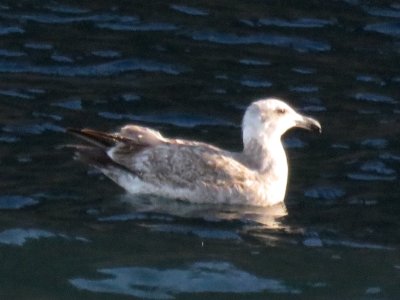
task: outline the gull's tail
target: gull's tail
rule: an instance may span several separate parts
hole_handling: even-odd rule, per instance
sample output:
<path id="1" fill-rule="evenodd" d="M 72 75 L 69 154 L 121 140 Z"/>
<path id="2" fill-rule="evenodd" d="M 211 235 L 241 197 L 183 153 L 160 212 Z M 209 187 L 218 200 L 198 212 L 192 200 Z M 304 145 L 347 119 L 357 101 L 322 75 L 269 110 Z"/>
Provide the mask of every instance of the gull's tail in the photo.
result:
<path id="1" fill-rule="evenodd" d="M 128 139 L 124 138 L 124 137 L 93 130 L 89 129 L 83 129 L 67 128 L 66 131 L 78 137 L 83 140 L 87 141 L 91 145 L 68 145 L 69 148 L 73 148 L 75 151 L 75 158 L 87 164 L 102 170 L 113 169 L 118 169 L 122 171 L 130 171 L 127 168 L 121 165 L 116 162 L 107 154 L 107 150 L 114 146 L 119 142 L 127 142 Z"/>
<path id="2" fill-rule="evenodd" d="M 135 171 L 124 165 L 116 161 L 109 155 L 108 151 L 113 148 L 126 148 L 131 150 L 139 148 L 143 145 L 137 145 L 132 138 L 115 133 L 106 133 L 89 129 L 82 129 L 68 128 L 66 131 L 89 143 L 86 145 L 68 145 L 67 147 L 75 149 L 75 159 L 77 159 L 100 170 L 105 175 L 118 184 L 122 186 L 124 185 L 120 181 L 125 182 L 126 178 L 139 178 L 140 176 Z"/>

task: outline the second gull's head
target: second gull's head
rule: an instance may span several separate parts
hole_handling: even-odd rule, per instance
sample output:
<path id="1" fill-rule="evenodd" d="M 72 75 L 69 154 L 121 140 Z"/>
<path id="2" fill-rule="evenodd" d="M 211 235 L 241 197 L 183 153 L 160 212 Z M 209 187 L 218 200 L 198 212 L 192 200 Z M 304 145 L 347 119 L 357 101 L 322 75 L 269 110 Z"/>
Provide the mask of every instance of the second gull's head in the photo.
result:
<path id="1" fill-rule="evenodd" d="M 280 100 L 272 98 L 265 99 L 253 102 L 246 110 L 243 120 L 242 128 L 243 130 L 243 140 L 245 145 L 252 140 L 263 140 L 267 142 L 274 139 L 278 139 L 289 129 L 293 127 L 297 127 L 321 132 L 321 124 L 316 120 L 298 113 L 286 103 Z"/>

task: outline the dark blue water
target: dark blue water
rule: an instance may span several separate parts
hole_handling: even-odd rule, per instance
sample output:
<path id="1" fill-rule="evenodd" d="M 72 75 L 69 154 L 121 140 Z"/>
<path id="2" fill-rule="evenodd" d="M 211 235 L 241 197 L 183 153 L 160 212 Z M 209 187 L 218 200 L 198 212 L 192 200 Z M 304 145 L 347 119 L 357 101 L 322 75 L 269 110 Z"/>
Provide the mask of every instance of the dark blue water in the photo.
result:
<path id="1" fill-rule="evenodd" d="M 127 299 L 131 298 L 190 299 L 400 299 L 400 194 L 399 183 L 400 161 L 400 63 L 400 4 L 395 1 L 234 1 L 88 1 L 1 1 L 0 6 L 0 249 L 0 296 L 5 299 Z M 160 130 L 166 135 L 202 140 L 232 150 L 241 150 L 240 123 L 244 109 L 251 101 L 270 96 L 283 98 L 304 113 L 320 119 L 324 133 L 318 137 L 297 130 L 285 136 L 290 164 L 290 178 L 285 208 L 266 209 L 238 207 L 197 206 L 171 200 L 130 196 L 98 173 L 73 160 L 71 151 L 62 147 L 76 141 L 64 133 L 65 127 L 89 127 L 111 131 L 126 123 L 137 123 Z"/>

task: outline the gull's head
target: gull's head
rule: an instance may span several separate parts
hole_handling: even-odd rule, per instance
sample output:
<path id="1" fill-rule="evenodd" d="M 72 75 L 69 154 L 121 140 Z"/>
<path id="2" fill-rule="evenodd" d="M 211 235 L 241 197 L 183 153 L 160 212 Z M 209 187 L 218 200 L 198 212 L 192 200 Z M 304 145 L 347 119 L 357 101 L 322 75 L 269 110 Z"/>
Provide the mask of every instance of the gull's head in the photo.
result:
<path id="1" fill-rule="evenodd" d="M 243 120 L 243 138 L 245 145 L 253 139 L 260 140 L 260 139 L 267 140 L 276 138 L 279 139 L 288 129 L 295 127 L 321 132 L 321 124 L 316 120 L 298 113 L 286 103 L 278 99 L 270 98 L 253 102 L 246 110 Z"/>

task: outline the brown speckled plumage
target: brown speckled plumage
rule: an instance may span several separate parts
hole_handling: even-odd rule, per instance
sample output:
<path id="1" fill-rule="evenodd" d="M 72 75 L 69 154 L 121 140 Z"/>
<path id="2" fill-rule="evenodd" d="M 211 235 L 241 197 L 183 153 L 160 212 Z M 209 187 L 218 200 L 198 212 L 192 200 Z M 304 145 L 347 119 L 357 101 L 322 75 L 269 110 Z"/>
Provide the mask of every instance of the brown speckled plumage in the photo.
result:
<path id="1" fill-rule="evenodd" d="M 99 169 L 129 192 L 143 194 L 154 194 L 164 197 L 178 198 L 197 203 L 213 202 L 258 205 L 271 205 L 283 201 L 285 193 L 287 177 L 287 165 L 286 156 L 280 140 L 281 135 L 288 129 L 295 126 L 311 129 L 320 129 L 319 123 L 313 119 L 301 116 L 283 102 L 275 99 L 255 101 L 246 111 L 243 124 L 244 151 L 239 153 L 230 152 L 202 142 L 165 138 L 158 132 L 151 129 L 135 125 L 127 125 L 117 133 L 105 133 L 87 129 L 69 129 L 70 132 L 89 142 L 92 146 L 76 146 L 77 154 L 85 162 Z"/>

